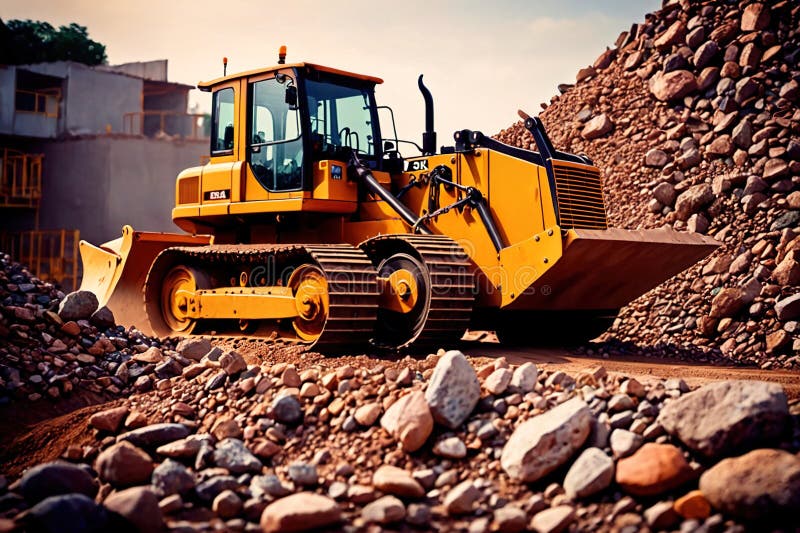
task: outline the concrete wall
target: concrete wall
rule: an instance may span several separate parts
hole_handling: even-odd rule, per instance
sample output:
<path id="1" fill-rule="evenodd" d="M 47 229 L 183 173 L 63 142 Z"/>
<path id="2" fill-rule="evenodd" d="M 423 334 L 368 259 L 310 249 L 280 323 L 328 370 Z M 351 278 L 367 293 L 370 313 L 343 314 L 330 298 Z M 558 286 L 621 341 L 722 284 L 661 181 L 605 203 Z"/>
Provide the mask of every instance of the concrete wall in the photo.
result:
<path id="1" fill-rule="evenodd" d="M 64 100 L 65 104 L 66 131 L 71 134 L 104 133 L 108 124 L 113 132 L 123 132 L 123 113 L 141 111 L 142 80 L 125 76 L 94 70 L 78 65 L 72 64 L 68 75 L 67 88 Z"/>
<path id="2" fill-rule="evenodd" d="M 16 71 L 14 67 L 4 66 L 0 66 L 0 133 L 10 134 L 13 129 L 13 123 L 15 108 L 15 95 Z"/>
<path id="3" fill-rule="evenodd" d="M 42 114 L 19 112 L 15 110 L 17 69 L 13 66 L 0 67 L 0 134 L 47 138 L 52 138 L 56 136 L 62 123 L 61 118 L 49 117 Z M 53 70 L 63 73 L 63 63 L 58 63 Z M 26 69 L 36 72 L 41 72 L 34 69 Z M 57 75 L 51 72 L 46 72 L 46 74 Z"/>
<path id="4" fill-rule="evenodd" d="M 207 153 L 207 142 L 172 142 L 141 138 L 94 137 L 42 143 L 37 149 L 45 154 L 43 166 L 43 195 L 40 213 L 40 229 L 80 229 L 82 239 L 99 244 L 118 237 L 124 224 L 129 224 L 138 230 L 166 231 L 181 232 L 171 221 L 171 210 L 174 205 L 175 178 L 180 171 L 186 168 L 199 165 L 201 155 Z"/>
<path id="5" fill-rule="evenodd" d="M 103 70 L 125 73 L 132 76 L 150 80 L 167 82 L 168 60 L 163 59 L 141 62 L 133 62 L 115 65 L 103 66 L 97 67 Z"/>
<path id="6" fill-rule="evenodd" d="M 93 69 L 81 64 L 69 62 L 53 62 L 0 68 L 0 134 L 5 134 L 44 138 L 50 138 L 65 134 L 76 135 L 105 133 L 109 125 L 112 132 L 120 133 L 124 131 L 123 117 L 126 112 L 141 112 L 143 80 L 126 75 Z M 59 119 L 15 111 L 16 68 L 66 79 L 62 92 Z"/>

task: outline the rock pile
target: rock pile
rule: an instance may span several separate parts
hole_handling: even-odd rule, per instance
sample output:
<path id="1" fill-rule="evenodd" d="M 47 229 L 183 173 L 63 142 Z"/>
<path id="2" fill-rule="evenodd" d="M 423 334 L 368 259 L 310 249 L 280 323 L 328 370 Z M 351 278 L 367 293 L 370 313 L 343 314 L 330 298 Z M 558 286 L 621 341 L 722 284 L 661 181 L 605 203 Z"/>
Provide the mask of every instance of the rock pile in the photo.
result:
<path id="1" fill-rule="evenodd" d="M 156 380 L 178 375 L 191 361 L 171 349 L 175 345 L 148 337 L 137 331 L 115 326 L 113 314 L 105 306 L 99 309 L 96 297 L 91 292 L 76 292 L 65 295 L 50 284 L 41 281 L 7 255 L 0 253 L 0 406 L 14 399 L 34 401 L 44 398 L 54 399 L 80 391 L 111 395 L 126 395 L 132 392 L 149 390 Z"/>
<path id="2" fill-rule="evenodd" d="M 610 222 L 617 227 L 648 228 L 668 225 L 680 230 L 709 234 L 725 244 L 716 254 L 625 307 L 611 332 L 619 340 L 664 347 L 667 355 L 679 344 L 721 352 L 730 360 L 791 368 L 800 366 L 800 293 L 800 107 L 800 7 L 795 1 L 666 1 L 664 7 L 619 36 L 614 48 L 604 51 L 591 67 L 579 71 L 575 86 L 563 86 L 564 94 L 554 97 L 541 116 L 555 145 L 570 152 L 588 154 L 604 172 L 604 189 Z M 505 143 L 534 149 L 533 140 L 519 123 L 497 135 Z"/>
<path id="3" fill-rule="evenodd" d="M 458 351 L 441 352 L 421 361 L 376 362 L 362 357 L 363 367 L 326 360 L 324 364 L 250 364 L 236 351 L 213 347 L 176 376 L 157 379 L 152 390 L 95 413 L 89 421 L 93 437 L 81 445 L 65 442 L 61 460 L 33 467 L 9 484 L 0 477 L 0 532 L 21 528 L 55 532 L 67 522 L 76 530 L 225 531 L 378 530 L 382 528 L 487 532 L 650 529 L 722 531 L 766 519 L 776 528 L 792 526 L 800 498 L 800 404 L 789 405 L 780 387 L 757 382 L 725 382 L 690 391 L 681 380 L 639 382 L 633 378 L 609 375 L 600 367 L 577 376 L 504 361 L 470 360 Z M 181 358 L 208 346 L 182 345 Z"/>

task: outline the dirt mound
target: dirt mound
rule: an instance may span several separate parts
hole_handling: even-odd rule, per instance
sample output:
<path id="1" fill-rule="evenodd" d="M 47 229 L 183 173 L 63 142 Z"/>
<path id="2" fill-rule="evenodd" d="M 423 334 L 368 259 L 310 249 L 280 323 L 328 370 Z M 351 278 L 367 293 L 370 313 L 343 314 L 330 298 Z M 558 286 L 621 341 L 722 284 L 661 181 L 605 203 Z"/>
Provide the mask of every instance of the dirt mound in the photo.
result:
<path id="1" fill-rule="evenodd" d="M 43 282 L 6 254 L 0 254 L 0 406 L 16 401 L 35 402 L 45 399 L 56 400 L 86 391 L 104 400 L 149 390 L 155 380 L 178 375 L 190 362 L 175 351 L 176 341 L 150 338 L 133 328 L 128 329 L 115 325 L 113 314 L 105 307 L 98 309 L 97 299 L 89 292 L 76 292 L 66 295 L 51 284 Z M 48 413 L 48 406 L 39 409 Z"/>
<path id="2" fill-rule="evenodd" d="M 611 224 L 628 229 L 666 226 L 709 234 L 725 244 L 716 254 L 625 307 L 610 333 L 614 339 L 650 346 L 662 346 L 667 356 L 676 345 L 719 351 L 728 359 L 769 367 L 798 368 L 800 345 L 798 318 L 800 314 L 800 190 L 800 112 L 798 108 L 800 73 L 800 7 L 794 2 L 701 2 L 675 1 L 620 35 L 615 46 L 577 74 L 577 84 L 562 86 L 563 94 L 553 98 L 541 116 L 556 147 L 589 155 L 604 172 L 604 190 Z M 536 149 L 520 122 L 497 135 L 505 143 Z"/>

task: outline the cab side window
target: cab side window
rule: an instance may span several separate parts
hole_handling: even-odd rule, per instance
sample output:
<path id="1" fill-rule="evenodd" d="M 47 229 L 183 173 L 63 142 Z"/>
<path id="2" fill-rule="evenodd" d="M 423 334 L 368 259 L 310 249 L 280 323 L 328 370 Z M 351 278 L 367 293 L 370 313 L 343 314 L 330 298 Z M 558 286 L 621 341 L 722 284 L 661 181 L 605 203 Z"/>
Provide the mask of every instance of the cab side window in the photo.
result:
<path id="1" fill-rule="evenodd" d="M 214 93 L 213 98 L 212 111 L 213 115 L 212 126 L 211 151 L 212 155 L 222 155 L 228 153 L 232 153 L 234 146 L 234 92 L 233 88 L 224 88 Z"/>
<path id="2" fill-rule="evenodd" d="M 249 84 L 250 99 L 252 103 L 250 115 L 250 137 L 248 154 L 251 170 L 259 182 L 270 191 L 284 191 L 299 190 L 302 186 L 302 173 L 303 151 L 297 106 L 287 103 L 287 87 L 293 86 L 293 81 L 287 76 L 283 76 L 280 81 L 275 77 Z"/>

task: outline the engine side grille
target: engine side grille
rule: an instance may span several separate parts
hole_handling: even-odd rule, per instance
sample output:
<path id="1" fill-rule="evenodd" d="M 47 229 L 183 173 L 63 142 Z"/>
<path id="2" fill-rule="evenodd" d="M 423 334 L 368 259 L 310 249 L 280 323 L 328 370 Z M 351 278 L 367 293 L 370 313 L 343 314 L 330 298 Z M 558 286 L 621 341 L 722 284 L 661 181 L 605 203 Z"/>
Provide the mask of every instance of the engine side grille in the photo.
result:
<path id="1" fill-rule="evenodd" d="M 199 176 L 193 176 L 186 178 L 179 179 L 178 204 L 195 204 L 199 203 Z"/>
<path id="2" fill-rule="evenodd" d="M 605 210 L 600 173 L 598 169 L 592 166 L 553 161 L 553 165 L 556 182 L 556 193 L 561 228 L 606 229 L 608 225 Z"/>

